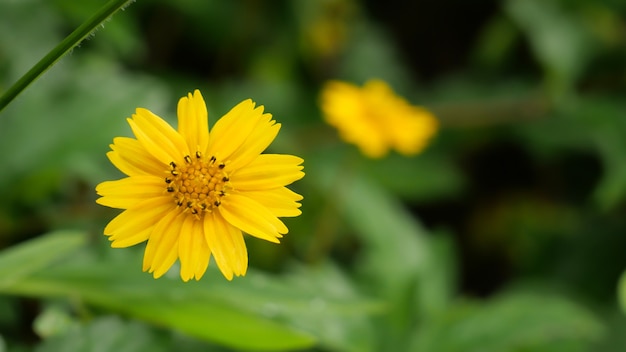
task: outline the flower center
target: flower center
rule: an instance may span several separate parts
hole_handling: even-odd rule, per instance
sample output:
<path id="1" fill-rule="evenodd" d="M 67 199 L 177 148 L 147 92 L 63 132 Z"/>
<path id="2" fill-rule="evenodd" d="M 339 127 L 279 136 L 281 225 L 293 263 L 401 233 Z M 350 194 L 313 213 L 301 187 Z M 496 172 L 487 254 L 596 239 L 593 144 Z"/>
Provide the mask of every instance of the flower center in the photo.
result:
<path id="1" fill-rule="evenodd" d="M 170 174 L 165 179 L 167 192 L 171 193 L 178 207 L 184 207 L 185 211 L 189 211 L 198 218 L 205 212 L 210 212 L 215 208 L 220 206 L 222 197 L 226 196 L 228 191 L 232 189 L 230 185 L 228 174 L 224 171 L 225 165 L 223 162 L 219 162 L 214 155 L 210 159 L 203 158 L 200 152 L 196 152 L 194 159 L 188 155 L 184 157 L 185 163 L 182 165 L 178 165 L 174 162 L 170 163 Z"/>

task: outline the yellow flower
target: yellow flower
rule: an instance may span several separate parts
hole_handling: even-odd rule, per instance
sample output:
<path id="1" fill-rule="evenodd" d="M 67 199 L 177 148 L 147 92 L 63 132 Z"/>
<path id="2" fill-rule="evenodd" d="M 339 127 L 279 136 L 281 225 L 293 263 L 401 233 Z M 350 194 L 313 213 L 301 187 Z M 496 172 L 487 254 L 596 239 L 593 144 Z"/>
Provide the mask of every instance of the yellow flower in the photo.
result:
<path id="1" fill-rule="evenodd" d="M 404 99 L 396 95 L 390 87 L 385 82 L 378 80 L 370 80 L 361 88 L 349 83 L 337 81 L 330 81 L 323 88 L 321 95 L 321 106 L 326 122 L 338 129 L 341 136 L 345 141 L 354 144 L 368 157 L 377 158 L 385 156 L 392 148 L 405 155 L 415 155 L 425 148 L 429 140 L 437 131 L 438 123 L 434 116 L 424 108 L 411 105 Z"/>
<path id="2" fill-rule="evenodd" d="M 176 260 L 180 260 L 180 275 L 183 280 L 200 279 L 205 272 L 212 255 L 223 275 L 228 279 L 247 273 L 248 258 L 242 232 L 275 243 L 289 230 L 278 217 L 291 217 L 300 215 L 299 202 L 303 197 L 284 187 L 303 177 L 302 159 L 293 155 L 261 154 L 277 136 L 281 125 L 272 120 L 272 114 L 263 113 L 263 106 L 256 107 L 250 99 L 241 102 L 215 123 L 209 133 L 207 109 L 200 92 L 196 91 L 178 102 L 178 130 L 174 129 L 162 119 L 146 109 L 138 108 L 128 121 L 136 138 L 116 137 L 107 155 L 111 162 L 128 177 L 99 184 L 95 189 L 101 197 L 96 202 L 102 205 L 125 210 L 111 221 L 104 230 L 113 247 L 128 247 L 147 240 L 142 269 L 151 273 L 157 278 L 166 273 Z"/>

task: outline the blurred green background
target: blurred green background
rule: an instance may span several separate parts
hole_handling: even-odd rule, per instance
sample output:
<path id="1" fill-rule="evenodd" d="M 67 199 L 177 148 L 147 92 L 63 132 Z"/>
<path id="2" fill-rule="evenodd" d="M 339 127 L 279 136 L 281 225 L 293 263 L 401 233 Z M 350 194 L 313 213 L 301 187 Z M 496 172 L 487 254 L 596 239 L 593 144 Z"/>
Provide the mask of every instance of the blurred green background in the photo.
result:
<path id="1" fill-rule="evenodd" d="M 278 1 L 140 0 L 116 15 L 26 90 L 0 115 L 0 351 L 310 351 L 527 352 L 626 351 L 626 319 L 619 301 L 626 303 L 626 280 L 619 281 L 626 264 L 626 3 L 619 0 L 387 1 L 328 0 L 312 1 Z M 307 176 L 291 187 L 304 196 L 302 216 L 284 220 L 291 231 L 279 245 L 247 238 L 251 267 L 247 276 L 227 282 L 212 265 L 201 282 L 182 283 L 175 268 L 159 281 L 140 271 L 143 246 L 111 250 L 101 229 L 118 212 L 95 205 L 95 184 L 123 177 L 104 157 L 114 136 L 132 135 L 125 119 L 138 107 L 146 107 L 175 124 L 176 100 L 196 88 L 203 90 L 212 123 L 242 99 L 250 98 L 263 105 L 284 127 L 270 151 L 303 156 Z M 323 123 L 318 104 L 319 90 L 327 79 L 340 79 L 359 84 L 370 78 L 384 78 L 401 96 L 436 113 L 442 128 L 425 152 L 411 159 L 392 154 L 382 160 L 369 160 L 338 139 L 337 132 Z M 100 7 L 103 0 L 0 0 L 0 92 L 5 90 L 45 54 Z"/>

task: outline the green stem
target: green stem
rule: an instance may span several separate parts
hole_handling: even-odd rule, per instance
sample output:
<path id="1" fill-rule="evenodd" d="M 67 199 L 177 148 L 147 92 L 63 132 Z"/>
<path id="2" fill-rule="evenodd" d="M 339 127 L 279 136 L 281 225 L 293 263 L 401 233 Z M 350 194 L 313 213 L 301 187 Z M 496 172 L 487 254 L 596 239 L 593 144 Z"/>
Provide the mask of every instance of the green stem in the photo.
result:
<path id="1" fill-rule="evenodd" d="M 134 0 L 109 0 L 100 10 L 75 30 L 38 62 L 3 94 L 0 98 L 0 112 L 16 97 L 27 87 L 41 75 L 55 64 L 59 59 L 76 46 L 96 29 L 99 25 L 110 17 L 116 12 Z"/>

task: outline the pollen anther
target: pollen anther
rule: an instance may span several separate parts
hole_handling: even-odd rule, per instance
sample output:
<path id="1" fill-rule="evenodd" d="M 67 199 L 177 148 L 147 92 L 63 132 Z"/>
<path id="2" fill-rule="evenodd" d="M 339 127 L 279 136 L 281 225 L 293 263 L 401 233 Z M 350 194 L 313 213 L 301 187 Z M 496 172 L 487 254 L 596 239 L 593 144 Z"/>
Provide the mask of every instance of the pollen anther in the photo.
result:
<path id="1" fill-rule="evenodd" d="M 171 168 L 170 172 L 174 177 L 169 176 L 165 178 L 166 187 L 167 192 L 171 193 L 175 204 L 180 207 L 185 206 L 185 211 L 189 211 L 196 219 L 201 219 L 204 213 L 210 212 L 215 208 L 221 206 L 221 199 L 227 196 L 231 187 L 229 181 L 231 180 L 224 170 L 226 163 L 220 162 L 214 155 L 208 160 L 202 158 L 202 154 L 198 151 L 193 154 L 184 156 L 185 164 L 180 166 L 173 162 L 170 163 Z M 195 159 L 190 156 L 195 154 Z"/>

